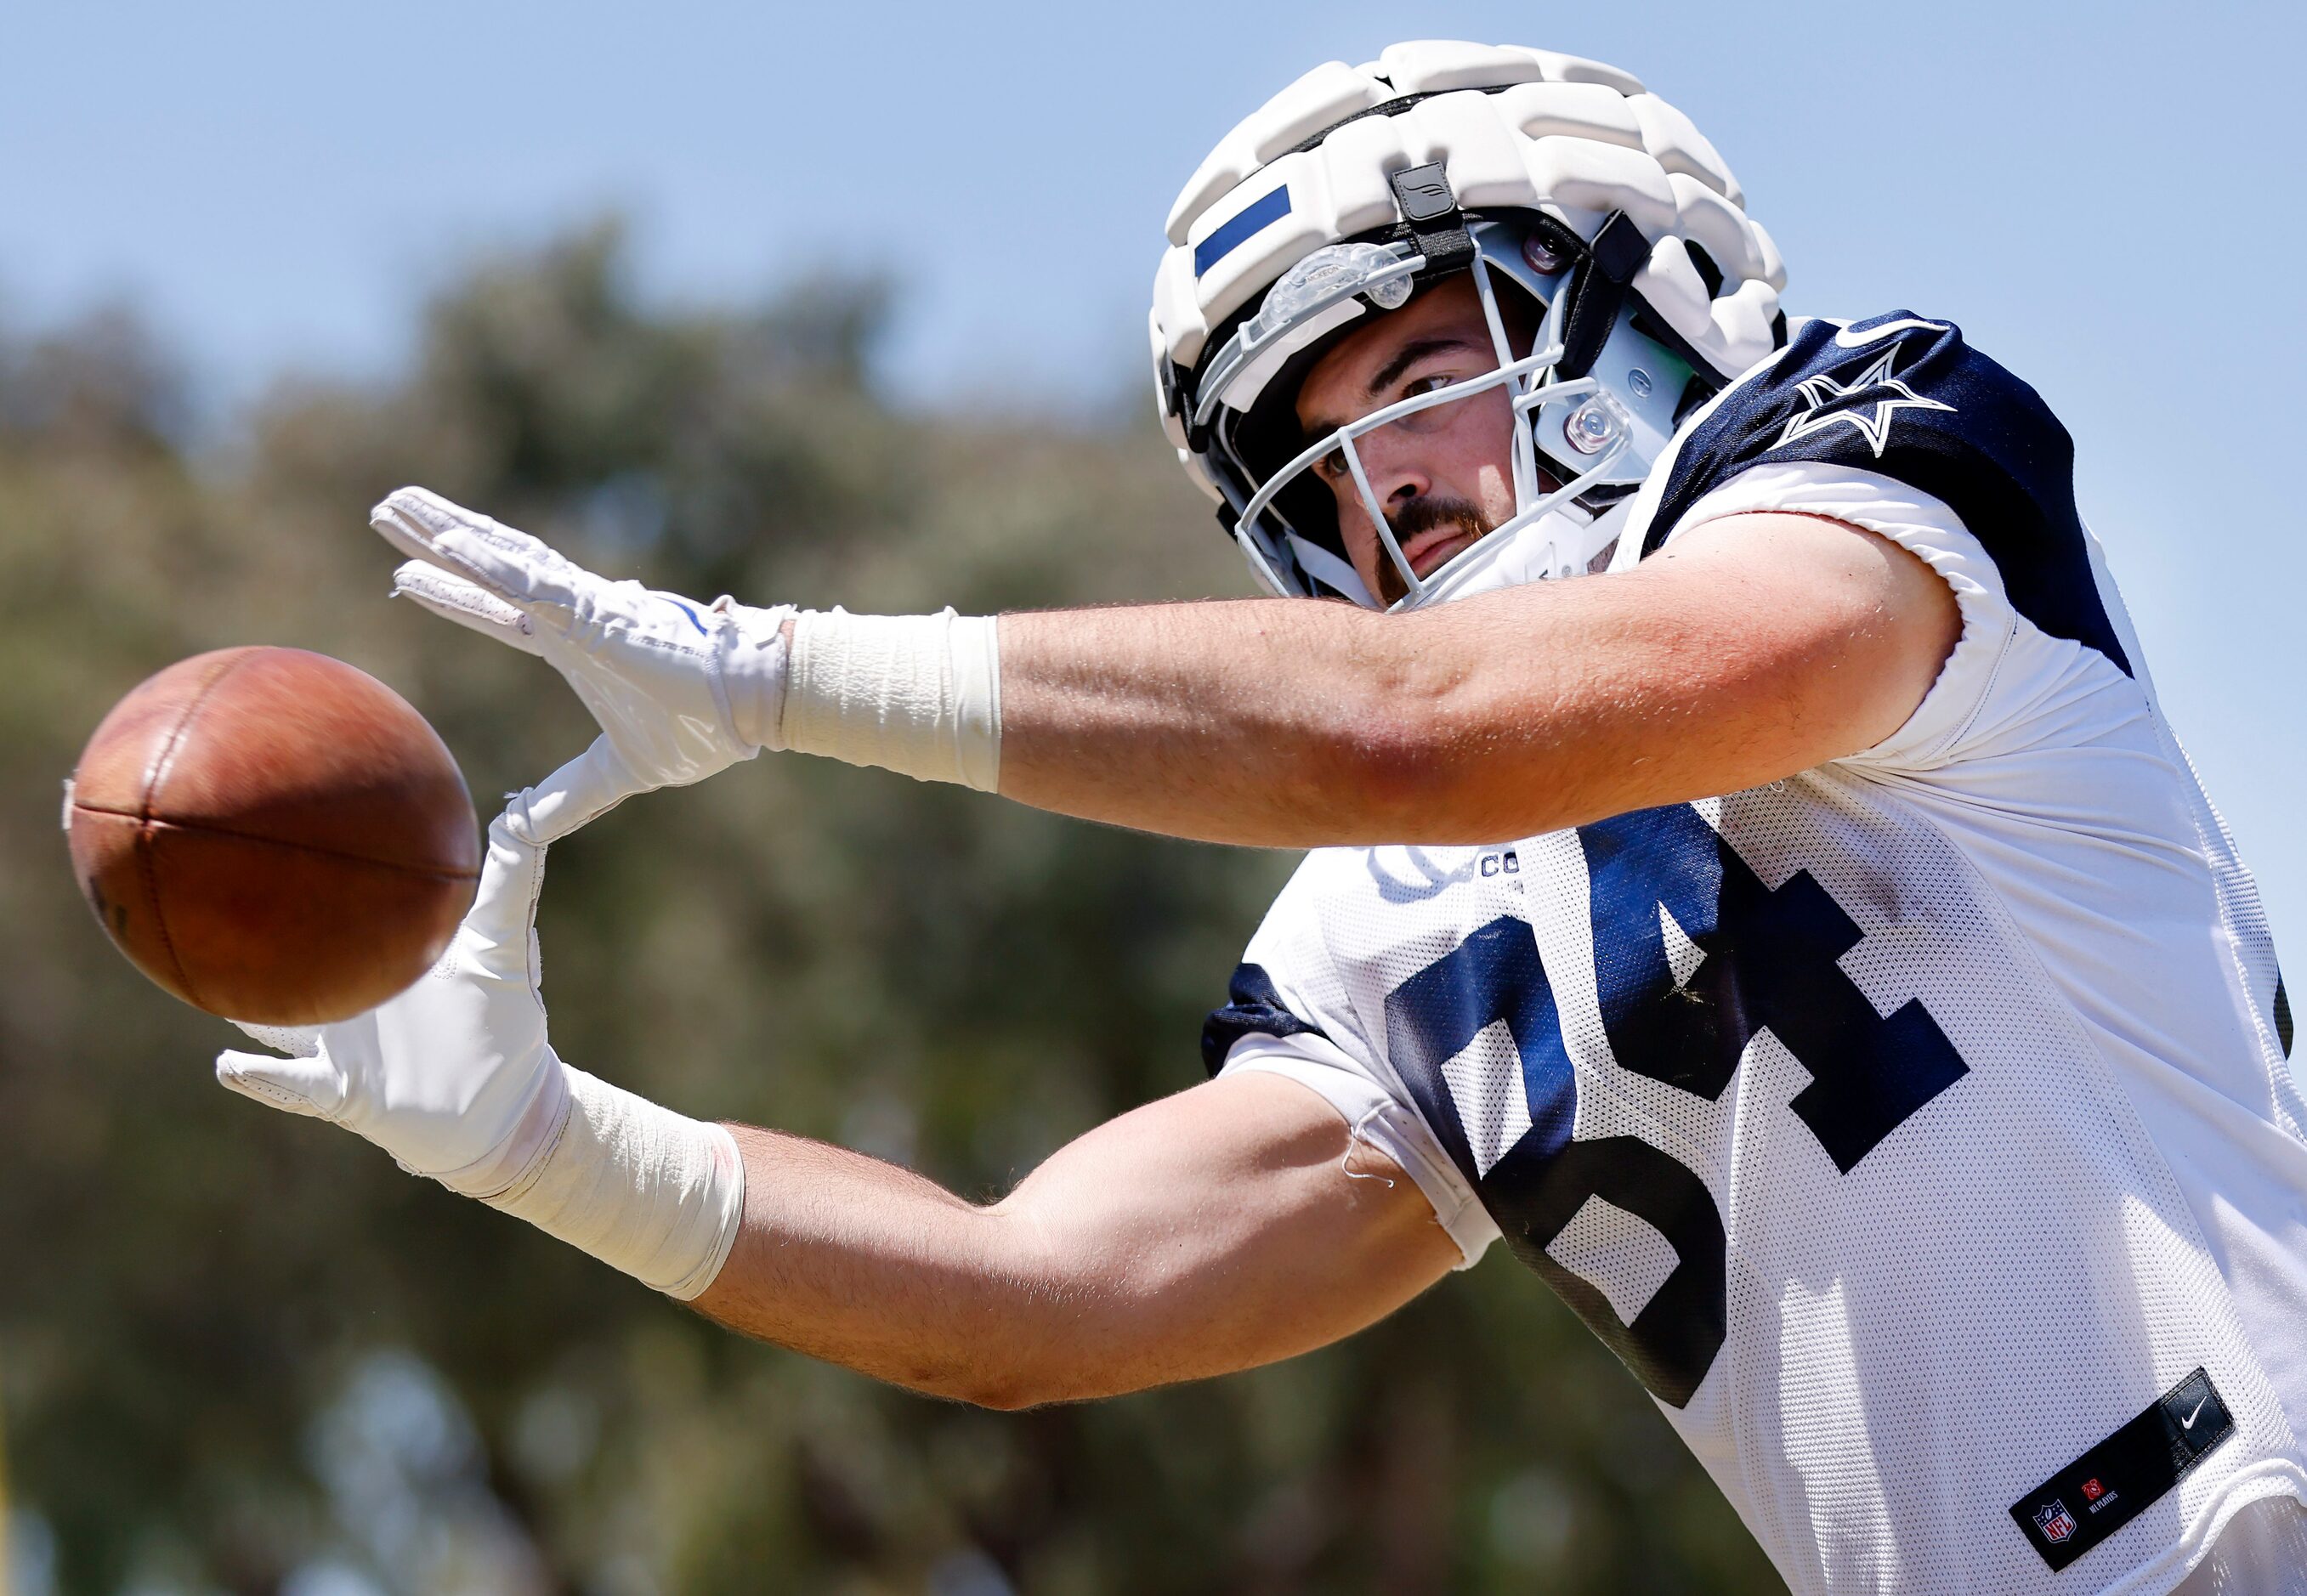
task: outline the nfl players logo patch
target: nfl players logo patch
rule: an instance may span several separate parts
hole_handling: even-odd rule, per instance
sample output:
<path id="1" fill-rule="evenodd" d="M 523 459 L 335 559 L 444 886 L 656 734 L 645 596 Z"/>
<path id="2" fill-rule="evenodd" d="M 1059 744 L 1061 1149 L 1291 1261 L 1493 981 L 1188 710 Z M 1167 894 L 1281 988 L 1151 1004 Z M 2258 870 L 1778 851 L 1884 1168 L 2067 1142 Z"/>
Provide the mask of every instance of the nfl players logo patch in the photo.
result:
<path id="1" fill-rule="evenodd" d="M 2055 1499 L 2034 1514 L 2035 1523 L 2046 1540 L 2054 1544 L 2064 1542 L 2074 1533 L 2078 1523 L 2061 1501 Z"/>
<path id="2" fill-rule="evenodd" d="M 2063 1569 L 2114 1534 L 2171 1489 L 2196 1464 L 2236 1433 L 2236 1423 L 2203 1369 L 2199 1368 L 2143 1412 L 2013 1503 L 2009 1510 L 2015 1523 L 2054 1572 Z M 2066 1506 L 2070 1496 L 2080 1500 L 2087 1509 L 2080 1518 Z"/>

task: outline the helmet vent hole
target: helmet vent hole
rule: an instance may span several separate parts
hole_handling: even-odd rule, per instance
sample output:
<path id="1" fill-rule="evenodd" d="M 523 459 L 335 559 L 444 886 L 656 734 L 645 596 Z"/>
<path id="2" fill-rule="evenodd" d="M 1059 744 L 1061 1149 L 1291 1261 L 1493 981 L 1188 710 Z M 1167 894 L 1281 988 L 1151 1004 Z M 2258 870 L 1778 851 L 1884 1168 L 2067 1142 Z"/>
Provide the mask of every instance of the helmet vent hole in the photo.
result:
<path id="1" fill-rule="evenodd" d="M 1719 296 L 1726 278 L 1725 274 L 1709 252 L 1696 242 L 1685 239 L 1684 243 L 1685 250 L 1705 286 L 1710 299 Z"/>

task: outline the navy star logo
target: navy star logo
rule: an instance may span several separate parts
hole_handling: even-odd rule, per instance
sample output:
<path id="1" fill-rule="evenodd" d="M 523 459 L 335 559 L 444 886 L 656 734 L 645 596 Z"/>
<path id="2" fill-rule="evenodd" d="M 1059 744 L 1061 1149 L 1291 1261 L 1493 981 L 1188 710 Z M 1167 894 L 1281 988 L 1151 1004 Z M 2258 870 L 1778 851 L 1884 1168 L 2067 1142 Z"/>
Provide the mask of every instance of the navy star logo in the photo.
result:
<path id="1" fill-rule="evenodd" d="M 1876 458 L 1883 454 L 1891 423 L 1897 413 L 1906 408 L 1953 412 L 1957 407 L 1919 395 L 1891 373 L 1897 346 L 1894 343 L 1847 388 L 1823 373 L 1805 379 L 1797 385 L 1809 407 L 1790 418 L 1775 447 L 1780 447 L 1838 423 L 1848 423 L 1866 439 Z"/>

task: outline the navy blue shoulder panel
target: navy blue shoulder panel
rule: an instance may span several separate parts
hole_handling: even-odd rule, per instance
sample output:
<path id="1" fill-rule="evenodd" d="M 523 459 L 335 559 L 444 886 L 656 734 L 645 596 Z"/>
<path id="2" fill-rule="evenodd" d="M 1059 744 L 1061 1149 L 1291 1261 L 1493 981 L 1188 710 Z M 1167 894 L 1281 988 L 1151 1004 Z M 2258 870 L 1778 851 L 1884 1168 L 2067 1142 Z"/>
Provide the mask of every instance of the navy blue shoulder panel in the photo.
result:
<path id="1" fill-rule="evenodd" d="M 1231 981 L 1228 1004 L 1206 1016 L 1201 1039 L 1205 1067 L 1213 1078 L 1220 1072 L 1233 1046 L 1248 1034 L 1261 1034 L 1278 1037 L 1299 1034 L 1323 1035 L 1319 1028 L 1289 1011 L 1272 979 L 1263 966 L 1246 962 L 1238 966 Z"/>
<path id="2" fill-rule="evenodd" d="M 1683 440 L 1645 540 L 1644 554 L 1656 551 L 1678 521 L 1703 495 L 1757 463 L 1814 461 L 1866 470 L 1895 479 L 1947 503 L 1994 561 L 2014 609 L 2044 632 L 2093 647 L 2129 675 L 2132 668 L 2099 599 L 2074 498 L 2072 438 L 2032 388 L 1967 345 L 1959 329 L 1900 311 L 1841 328 L 1822 320 L 1807 323 L 1772 363 L 1731 388 Z"/>

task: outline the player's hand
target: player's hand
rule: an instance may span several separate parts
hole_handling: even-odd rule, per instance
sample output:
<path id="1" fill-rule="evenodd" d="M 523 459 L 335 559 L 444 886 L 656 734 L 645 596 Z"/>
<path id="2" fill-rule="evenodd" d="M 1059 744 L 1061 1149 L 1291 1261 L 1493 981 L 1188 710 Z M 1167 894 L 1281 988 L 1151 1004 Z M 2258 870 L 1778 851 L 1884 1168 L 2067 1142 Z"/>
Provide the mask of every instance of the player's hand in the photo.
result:
<path id="1" fill-rule="evenodd" d="M 342 1124 L 388 1151 L 402 1166 L 474 1197 L 494 1198 L 519 1185 L 548 1151 L 569 1107 L 566 1074 L 548 1042 L 534 923 L 547 845 L 642 789 L 605 738 L 538 785 L 518 795 L 489 829 L 487 852 L 474 905 L 439 964 L 411 988 L 368 1013 L 311 1031 L 243 1027 L 269 1045 L 304 1055 L 286 1058 L 227 1050 L 216 1060 L 219 1083 L 274 1107 Z"/>
<path id="2" fill-rule="evenodd" d="M 397 490 L 372 510 L 371 525 L 411 560 L 396 573 L 393 591 L 428 610 L 545 659 L 563 675 L 594 714 L 618 755 L 644 788 L 691 783 L 756 755 L 763 745 L 740 730 L 775 717 L 749 715 L 748 704 L 781 703 L 788 608 L 759 610 L 724 597 L 709 606 L 587 571 L 538 540 L 418 487 Z"/>

